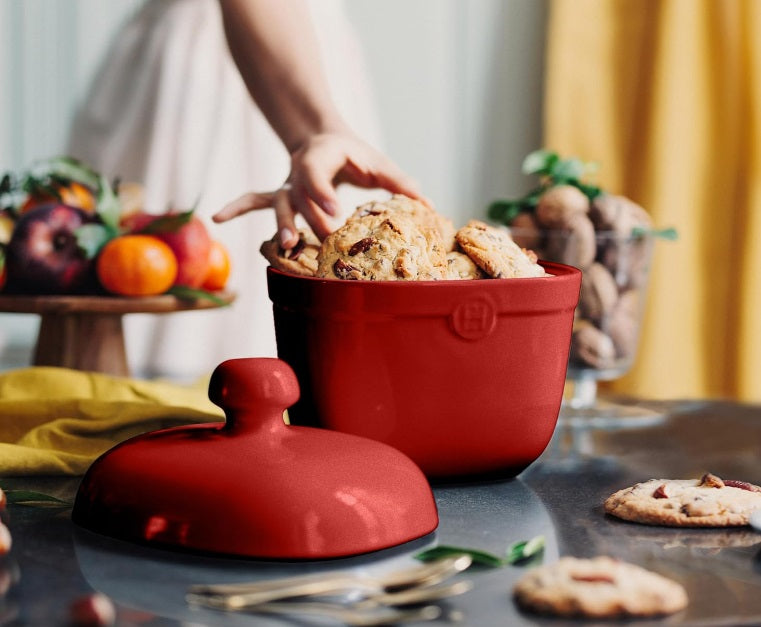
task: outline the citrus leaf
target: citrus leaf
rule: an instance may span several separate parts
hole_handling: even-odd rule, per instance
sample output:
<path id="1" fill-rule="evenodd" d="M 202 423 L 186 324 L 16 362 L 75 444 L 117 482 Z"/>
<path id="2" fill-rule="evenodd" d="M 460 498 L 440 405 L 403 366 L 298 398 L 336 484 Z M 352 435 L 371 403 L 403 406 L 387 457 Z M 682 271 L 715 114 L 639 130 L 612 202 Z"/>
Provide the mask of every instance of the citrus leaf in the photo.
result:
<path id="1" fill-rule="evenodd" d="M 220 306 L 227 306 L 229 303 L 215 294 L 205 290 L 178 285 L 175 285 L 169 289 L 166 293 L 181 299 L 188 300 L 206 299 Z"/>
<path id="2" fill-rule="evenodd" d="M 529 153 L 524 159 L 522 166 L 522 172 L 527 175 L 536 174 L 549 174 L 551 170 L 558 161 L 559 158 L 556 152 L 541 149 Z"/>
<path id="3" fill-rule="evenodd" d="M 63 155 L 36 162 L 32 167 L 32 175 L 36 178 L 40 178 L 53 176 L 81 183 L 94 190 L 98 189 L 100 176 L 94 170 L 80 161 L 72 157 Z"/>
<path id="4" fill-rule="evenodd" d="M 153 234 L 174 232 L 190 221 L 194 213 L 194 208 L 187 211 L 170 215 L 162 215 L 145 226 L 134 232 L 141 234 Z"/>
<path id="5" fill-rule="evenodd" d="M 21 504 L 30 505 L 41 504 L 65 506 L 71 505 L 71 503 L 48 494 L 26 490 L 4 490 L 8 504 Z"/>
<path id="6" fill-rule="evenodd" d="M 15 189 L 15 183 L 11 173 L 5 173 L 0 181 L 0 195 L 9 193 Z"/>
<path id="7" fill-rule="evenodd" d="M 117 234 L 105 224 L 90 223 L 82 226 L 75 230 L 75 235 L 78 246 L 85 252 L 87 259 L 92 259 L 96 257 L 101 248 Z"/>
<path id="8" fill-rule="evenodd" d="M 104 224 L 114 231 L 118 231 L 121 214 L 121 202 L 107 178 L 103 175 L 99 175 L 97 184 L 96 213 Z"/>
<path id="9" fill-rule="evenodd" d="M 517 564 L 531 560 L 531 562 L 540 561 L 545 547 L 545 540 L 544 536 L 540 535 L 534 537 L 527 541 L 521 541 L 513 543 L 508 549 L 506 561 L 510 564 Z"/>
<path id="10" fill-rule="evenodd" d="M 491 567 L 499 567 L 504 565 L 504 561 L 498 556 L 482 550 L 446 545 L 440 545 L 423 551 L 414 555 L 414 558 L 423 561 L 429 561 L 441 558 L 466 554 L 473 558 L 473 563 Z"/>

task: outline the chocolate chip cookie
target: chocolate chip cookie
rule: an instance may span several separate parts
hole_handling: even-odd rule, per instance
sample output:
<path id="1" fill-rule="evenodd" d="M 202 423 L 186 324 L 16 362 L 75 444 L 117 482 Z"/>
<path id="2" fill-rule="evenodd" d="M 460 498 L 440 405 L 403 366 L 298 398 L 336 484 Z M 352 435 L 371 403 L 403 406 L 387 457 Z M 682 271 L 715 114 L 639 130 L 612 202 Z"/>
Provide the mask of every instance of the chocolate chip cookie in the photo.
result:
<path id="1" fill-rule="evenodd" d="M 381 201 L 372 201 L 359 206 L 349 218 L 348 221 L 370 215 L 379 215 L 384 212 L 400 212 L 411 218 L 421 230 L 434 229 L 441 238 L 445 252 L 453 251 L 455 247 L 455 228 L 451 220 L 439 214 L 434 210 L 422 202 L 400 194 L 395 194 L 389 199 Z"/>
<path id="2" fill-rule="evenodd" d="M 395 281 L 400 280 L 439 280 L 447 278 L 447 262 L 443 244 L 437 230 L 430 228 L 420 228 L 409 215 L 399 211 L 367 211 L 364 215 L 357 213 L 344 225 L 326 238 L 318 256 L 317 276 L 347 280 Z"/>
<path id="3" fill-rule="evenodd" d="M 314 276 L 318 266 L 317 258 L 320 248 L 320 241 L 309 228 L 298 229 L 299 241 L 292 249 L 282 249 L 277 234 L 270 239 L 262 243 L 260 250 L 261 254 L 270 262 L 271 266 L 279 270 L 305 276 Z"/>
<path id="4" fill-rule="evenodd" d="M 605 556 L 590 559 L 565 557 L 553 564 L 534 568 L 518 581 L 514 589 L 514 596 L 520 607 L 533 612 L 567 617 L 574 616 L 596 618 L 646 617 L 670 614 L 686 608 L 688 601 L 686 591 L 679 583 L 646 569 Z"/>
<path id="5" fill-rule="evenodd" d="M 751 513 L 761 507 L 761 487 L 744 481 L 723 479 L 709 473 L 698 480 L 653 479 L 616 492 L 605 501 L 604 508 L 607 513 L 626 520 L 645 524 L 682 527 L 723 527 L 748 525 Z"/>
<path id="6" fill-rule="evenodd" d="M 457 231 L 456 240 L 461 249 L 489 276 L 496 278 L 540 277 L 546 275 L 544 269 L 528 256 L 512 239 L 506 230 L 497 228 L 477 220 L 471 220 L 468 224 Z"/>
<path id="7" fill-rule="evenodd" d="M 486 278 L 485 274 L 478 265 L 477 265 L 464 253 L 457 251 L 452 251 L 447 254 L 447 278 L 451 280 L 469 280 Z"/>

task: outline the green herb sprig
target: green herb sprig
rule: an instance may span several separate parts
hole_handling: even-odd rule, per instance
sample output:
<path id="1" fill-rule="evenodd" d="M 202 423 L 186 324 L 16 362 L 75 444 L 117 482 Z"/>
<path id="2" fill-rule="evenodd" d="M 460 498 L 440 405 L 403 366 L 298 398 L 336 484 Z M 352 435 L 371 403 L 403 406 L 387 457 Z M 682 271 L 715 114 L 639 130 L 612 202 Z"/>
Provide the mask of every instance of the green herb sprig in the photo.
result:
<path id="1" fill-rule="evenodd" d="M 423 551 L 415 555 L 415 559 L 426 561 L 465 554 L 472 558 L 474 564 L 494 568 L 503 567 L 509 565 L 525 565 L 538 563 L 542 560 L 545 544 L 545 538 L 542 534 L 525 541 L 519 541 L 512 544 L 507 549 L 504 557 L 479 549 L 446 545 L 439 545 Z"/>
<path id="2" fill-rule="evenodd" d="M 488 214 L 489 218 L 499 223 L 509 225 L 520 212 L 533 212 L 542 194 L 550 188 L 559 185 L 571 185 L 581 190 L 591 201 L 602 193 L 602 188 L 583 181 L 584 177 L 597 171 L 598 165 L 593 162 L 585 162 L 578 158 L 574 157 L 563 159 L 556 152 L 547 150 L 536 150 L 526 156 L 522 164 L 522 174 L 539 176 L 539 185 L 520 198 L 508 200 L 497 200 L 491 203 L 488 208 Z"/>

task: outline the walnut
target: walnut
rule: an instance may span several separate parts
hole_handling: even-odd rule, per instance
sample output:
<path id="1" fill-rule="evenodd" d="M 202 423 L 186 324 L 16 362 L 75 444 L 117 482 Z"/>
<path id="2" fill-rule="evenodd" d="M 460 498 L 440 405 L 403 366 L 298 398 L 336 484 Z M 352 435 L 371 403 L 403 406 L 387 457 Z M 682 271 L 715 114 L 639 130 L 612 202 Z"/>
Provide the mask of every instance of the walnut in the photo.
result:
<path id="1" fill-rule="evenodd" d="M 702 476 L 699 486 L 704 487 L 708 487 L 721 488 L 725 486 L 724 481 L 720 478 L 710 473 L 707 473 Z"/>
<path id="2" fill-rule="evenodd" d="M 587 214 L 590 208 L 589 201 L 586 195 L 576 187 L 571 185 L 559 185 L 550 188 L 540 196 L 536 208 L 536 218 L 541 225 L 552 228 L 568 228 L 573 217 L 578 214 Z"/>

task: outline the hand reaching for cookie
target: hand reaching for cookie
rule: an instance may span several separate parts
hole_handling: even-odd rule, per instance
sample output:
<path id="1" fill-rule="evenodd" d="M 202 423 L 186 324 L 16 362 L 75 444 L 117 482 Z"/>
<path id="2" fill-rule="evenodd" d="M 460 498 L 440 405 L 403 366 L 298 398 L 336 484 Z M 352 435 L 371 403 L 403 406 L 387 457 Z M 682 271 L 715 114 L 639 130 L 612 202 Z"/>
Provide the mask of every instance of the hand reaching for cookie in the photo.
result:
<path id="1" fill-rule="evenodd" d="M 223 222 L 254 210 L 274 208 L 275 212 L 280 243 L 283 248 L 288 249 L 296 245 L 298 237 L 294 216 L 300 212 L 319 238 L 324 239 L 333 229 L 329 218 L 337 215 L 339 210 L 335 187 L 341 183 L 347 183 L 366 188 L 380 188 L 423 200 L 415 183 L 388 158 L 349 132 L 338 132 L 313 135 L 291 154 L 291 172 L 285 184 L 279 189 L 268 192 L 250 192 L 231 202 L 212 217 L 215 222 Z"/>

